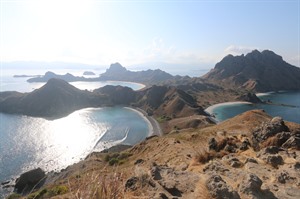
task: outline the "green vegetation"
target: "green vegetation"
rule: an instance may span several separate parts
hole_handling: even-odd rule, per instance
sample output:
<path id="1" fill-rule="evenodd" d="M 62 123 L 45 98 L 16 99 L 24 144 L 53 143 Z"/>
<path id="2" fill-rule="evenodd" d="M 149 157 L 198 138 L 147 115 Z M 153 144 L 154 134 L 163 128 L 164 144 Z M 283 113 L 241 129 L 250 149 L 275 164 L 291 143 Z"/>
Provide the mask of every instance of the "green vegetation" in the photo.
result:
<path id="1" fill-rule="evenodd" d="M 161 123 L 171 120 L 172 118 L 168 116 L 164 115 L 161 116 L 156 118 L 156 120 L 160 123 Z"/>
<path id="2" fill-rule="evenodd" d="M 7 198 L 8 199 L 16 199 L 21 198 L 21 195 L 16 193 L 14 193 L 10 194 Z"/>
<path id="3" fill-rule="evenodd" d="M 125 152 L 121 153 L 119 153 L 107 154 L 105 157 L 105 161 L 109 163 L 110 166 L 123 164 L 127 158 L 131 156 L 132 154 Z"/>
<path id="4" fill-rule="evenodd" d="M 27 198 L 28 199 L 38 199 L 47 198 L 59 195 L 62 195 L 68 192 L 69 191 L 68 187 L 61 185 L 57 185 L 59 186 L 56 186 L 50 189 L 45 188 L 41 190 L 30 194 Z"/>

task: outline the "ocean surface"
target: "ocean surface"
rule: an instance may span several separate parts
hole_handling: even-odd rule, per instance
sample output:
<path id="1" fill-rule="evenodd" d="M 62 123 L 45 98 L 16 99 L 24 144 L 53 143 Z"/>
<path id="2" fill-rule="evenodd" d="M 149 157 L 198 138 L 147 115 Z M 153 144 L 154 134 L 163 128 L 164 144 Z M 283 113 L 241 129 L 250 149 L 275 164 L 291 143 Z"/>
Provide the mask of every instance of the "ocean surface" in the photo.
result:
<path id="1" fill-rule="evenodd" d="M 300 91 L 296 92 L 288 92 L 268 93 L 259 95 L 259 98 L 265 101 L 270 100 L 274 104 L 226 104 L 217 106 L 210 111 L 215 115 L 215 119 L 220 122 L 233 117 L 239 114 L 249 110 L 258 109 L 262 109 L 266 111 L 270 115 L 274 117 L 279 116 L 285 120 L 293 122 L 300 123 Z"/>
<path id="2" fill-rule="evenodd" d="M 104 108 L 92 108 L 84 109 L 74 112 L 66 117 L 51 121 L 40 118 L 31 117 L 20 115 L 13 115 L 0 113 L 0 183 L 6 181 L 14 181 L 21 173 L 35 168 L 40 167 L 46 171 L 58 171 L 84 158 L 93 151 L 99 151 L 118 144 L 124 144 L 133 145 L 143 140 L 153 132 L 149 122 L 141 113 L 129 108 L 123 107 L 106 107 Z M 0 82 L 0 91 L 10 91 L 29 92 L 42 86 L 45 83 L 26 83 L 27 78 L 13 78 L 12 75 L 1 75 Z M 144 85 L 128 82 L 105 81 L 107 82 L 76 82 L 72 83 L 76 88 L 92 90 L 107 85 L 119 85 L 131 87 L 135 90 L 141 89 Z M 0 198 L 4 198 L 5 194 L 9 193 L 12 189 L 4 189 L 0 188 Z"/>

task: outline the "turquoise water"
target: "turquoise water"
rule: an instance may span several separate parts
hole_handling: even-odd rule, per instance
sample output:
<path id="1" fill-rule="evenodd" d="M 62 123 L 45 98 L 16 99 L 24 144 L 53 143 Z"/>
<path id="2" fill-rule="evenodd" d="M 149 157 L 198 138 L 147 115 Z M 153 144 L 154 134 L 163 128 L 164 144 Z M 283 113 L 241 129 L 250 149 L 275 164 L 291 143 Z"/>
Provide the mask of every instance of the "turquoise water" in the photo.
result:
<path id="1" fill-rule="evenodd" d="M 262 109 L 266 111 L 270 115 L 274 117 L 276 116 L 280 116 L 284 119 L 288 121 L 297 122 L 295 123 L 300 123 L 300 91 L 296 92 L 288 92 L 272 93 L 259 97 L 260 99 L 265 100 L 271 100 L 275 104 L 279 105 L 257 104 L 238 104 L 219 106 L 213 109 L 212 112 L 216 115 L 216 120 L 221 121 L 228 119 L 246 111 L 256 109 Z M 295 107 L 285 106 L 280 106 L 280 104 L 291 105 Z"/>
<path id="2" fill-rule="evenodd" d="M 23 172 L 34 168 L 41 167 L 46 171 L 59 170 L 84 158 L 93 151 L 99 151 L 117 144 L 126 144 L 133 145 L 143 140 L 149 135 L 150 131 L 149 123 L 140 113 L 128 108 L 120 107 L 105 107 L 107 108 L 88 109 L 84 109 L 73 113 L 66 117 L 52 121 L 50 121 L 40 118 L 36 118 L 18 115 L 13 115 L 0 113 L 0 182 L 15 178 Z M 5 191 L 0 189 L 0 198 L 2 198 Z"/>

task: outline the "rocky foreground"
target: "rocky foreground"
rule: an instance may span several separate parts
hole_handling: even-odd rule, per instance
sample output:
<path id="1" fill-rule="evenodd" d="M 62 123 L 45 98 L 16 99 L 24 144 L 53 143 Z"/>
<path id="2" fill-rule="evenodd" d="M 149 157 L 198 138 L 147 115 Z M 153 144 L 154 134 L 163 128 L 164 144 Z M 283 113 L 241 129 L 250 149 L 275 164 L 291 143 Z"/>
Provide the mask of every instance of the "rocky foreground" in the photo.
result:
<path id="1" fill-rule="evenodd" d="M 272 118 L 261 110 L 252 110 L 216 125 L 209 124 L 209 127 L 177 131 L 161 137 L 152 137 L 128 149 L 118 152 L 93 153 L 84 160 L 57 173 L 48 173 L 44 186 L 24 197 L 33 198 L 162 198 L 226 198 L 230 199 L 241 198 L 278 198 L 283 199 L 300 198 L 300 124 L 287 122 L 278 117 Z"/>

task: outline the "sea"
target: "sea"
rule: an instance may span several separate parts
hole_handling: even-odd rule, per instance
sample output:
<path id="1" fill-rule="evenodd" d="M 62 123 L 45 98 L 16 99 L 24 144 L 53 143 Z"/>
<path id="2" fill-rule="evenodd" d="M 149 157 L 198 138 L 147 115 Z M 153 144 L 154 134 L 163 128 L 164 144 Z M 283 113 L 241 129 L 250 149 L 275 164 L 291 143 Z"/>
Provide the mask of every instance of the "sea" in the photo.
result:
<path id="1" fill-rule="evenodd" d="M 250 104 L 242 103 L 226 103 L 217 105 L 210 108 L 209 112 L 214 115 L 215 119 L 219 122 L 226 120 L 244 112 L 255 109 L 263 109 L 267 113 L 273 117 L 278 116 L 282 117 L 285 120 L 293 122 L 300 123 L 300 91 L 283 91 L 279 92 L 275 92 L 263 93 L 257 94 L 260 99 L 264 101 L 269 101 L 272 103 L 266 104 L 254 104 L 248 103 Z"/>
<path id="2" fill-rule="evenodd" d="M 142 141 L 147 137 L 152 134 L 152 127 L 146 117 L 141 113 L 128 107 L 117 106 L 118 107 L 88 108 L 76 111 L 66 117 L 54 120 L 49 120 L 21 115 L 9 114 L 0 113 L 0 183 L 8 181 L 13 182 L 22 173 L 35 168 L 39 167 L 47 172 L 54 171 L 58 171 L 85 158 L 90 153 L 94 151 L 101 151 L 118 144 L 133 145 Z M 14 78 L 13 75 L 28 74 L 28 71 L 23 73 L 6 72 L 2 70 L 0 81 L 0 91 L 7 91 L 30 92 L 44 85 L 44 83 L 28 83 L 26 78 Z M 115 85 L 128 86 L 135 90 L 142 89 L 144 85 L 130 82 L 110 81 L 102 82 L 73 82 L 71 84 L 80 89 L 92 90 L 107 85 Z M 4 189 L 0 186 L 0 199 L 12 191 L 12 188 Z M 79 75 L 83 73 L 74 70 L 72 74 Z M 55 71 L 59 74 L 65 74 L 65 71 Z M 31 74 L 37 74 L 34 70 Z"/>

